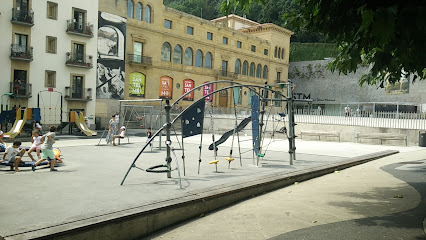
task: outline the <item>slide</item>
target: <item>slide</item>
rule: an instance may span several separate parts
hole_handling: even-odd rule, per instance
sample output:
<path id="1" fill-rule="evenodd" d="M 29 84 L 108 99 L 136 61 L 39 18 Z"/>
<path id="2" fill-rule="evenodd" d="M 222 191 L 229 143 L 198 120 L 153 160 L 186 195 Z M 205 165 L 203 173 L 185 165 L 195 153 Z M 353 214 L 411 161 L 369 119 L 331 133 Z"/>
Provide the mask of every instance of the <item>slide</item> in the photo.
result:
<path id="1" fill-rule="evenodd" d="M 90 136 L 96 136 L 97 134 L 98 133 L 89 129 L 88 128 L 85 122 L 83 113 L 81 111 L 78 115 L 78 113 L 75 113 L 75 123 L 77 126 L 85 135 Z"/>
<path id="2" fill-rule="evenodd" d="M 219 145 L 223 143 L 231 136 L 232 136 L 234 129 L 233 129 L 224 133 L 221 138 L 217 141 L 215 143 L 216 148 Z M 235 133 L 239 132 L 247 126 L 247 125 L 251 120 L 251 116 L 246 118 L 237 126 Z M 213 150 L 213 143 L 209 146 L 209 150 Z"/>
<path id="3" fill-rule="evenodd" d="M 21 110 L 19 109 L 18 108 L 17 113 L 16 119 L 11 130 L 8 132 L 4 134 L 4 138 L 10 138 L 10 139 L 14 138 L 18 135 L 19 135 L 27 120 L 27 109 L 25 109 L 21 120 Z"/>

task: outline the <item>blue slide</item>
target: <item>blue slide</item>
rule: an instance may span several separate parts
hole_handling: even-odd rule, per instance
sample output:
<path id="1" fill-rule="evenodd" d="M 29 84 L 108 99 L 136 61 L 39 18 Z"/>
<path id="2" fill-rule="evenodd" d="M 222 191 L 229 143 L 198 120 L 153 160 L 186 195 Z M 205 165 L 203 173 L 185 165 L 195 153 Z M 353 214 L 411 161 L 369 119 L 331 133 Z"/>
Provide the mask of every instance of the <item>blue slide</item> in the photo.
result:
<path id="1" fill-rule="evenodd" d="M 215 146 L 217 147 L 219 145 L 223 143 L 233 134 L 234 130 L 235 129 L 233 129 L 224 133 L 219 140 L 215 142 Z M 235 132 L 239 132 L 247 126 L 247 125 L 251 120 L 251 116 L 246 118 L 237 126 Z M 213 146 L 214 146 L 213 143 L 209 146 L 209 150 L 213 150 L 214 149 Z"/>

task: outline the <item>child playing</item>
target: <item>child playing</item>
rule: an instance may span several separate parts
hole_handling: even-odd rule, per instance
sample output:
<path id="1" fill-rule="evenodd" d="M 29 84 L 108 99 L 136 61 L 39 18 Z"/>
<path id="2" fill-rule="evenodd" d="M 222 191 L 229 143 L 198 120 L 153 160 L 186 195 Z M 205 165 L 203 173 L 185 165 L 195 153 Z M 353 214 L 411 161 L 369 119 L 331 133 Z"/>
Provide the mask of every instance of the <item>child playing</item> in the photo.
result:
<path id="1" fill-rule="evenodd" d="M 56 133 L 56 128 L 55 126 L 51 126 L 48 133 L 42 136 L 41 141 L 44 141 L 44 144 L 42 148 L 41 159 L 38 160 L 32 167 L 32 171 L 36 171 L 36 166 L 42 162 L 50 158 L 51 162 L 50 163 L 50 171 L 56 171 L 58 170 L 53 167 L 55 166 L 56 158 L 53 149 L 53 145 L 55 142 L 54 137 L 55 139 Z"/>
<path id="2" fill-rule="evenodd" d="M 146 131 L 147 140 L 145 141 L 147 142 L 151 139 L 153 135 L 151 129 L 149 128 L 147 128 Z M 152 143 L 150 143 L 150 146 L 152 152 Z"/>
<path id="3" fill-rule="evenodd" d="M 126 133 L 126 129 L 125 126 L 122 126 L 120 129 L 120 134 L 118 135 L 114 135 L 113 138 L 113 146 L 116 146 L 115 141 L 116 138 L 124 138 Z"/>
<path id="4" fill-rule="evenodd" d="M 31 138 L 32 145 L 28 152 L 28 156 L 30 157 L 32 161 L 35 161 L 32 155 L 31 156 L 31 152 L 36 151 L 37 157 L 38 157 L 37 161 L 38 160 L 42 157 L 40 157 L 41 144 L 42 144 L 41 139 L 42 138 L 39 134 L 39 132 L 40 131 L 36 130 L 32 132 L 32 140 Z"/>
<path id="5" fill-rule="evenodd" d="M 21 142 L 19 141 L 14 141 L 12 146 L 9 146 L 6 150 L 3 156 L 3 158 L 0 162 L 4 162 L 7 161 L 11 163 L 15 163 L 13 165 L 15 169 L 15 172 L 19 172 L 21 171 L 18 167 L 23 155 L 24 155 L 25 151 L 25 149 L 18 150 L 21 144 Z M 20 154 L 19 156 L 17 155 Z"/>

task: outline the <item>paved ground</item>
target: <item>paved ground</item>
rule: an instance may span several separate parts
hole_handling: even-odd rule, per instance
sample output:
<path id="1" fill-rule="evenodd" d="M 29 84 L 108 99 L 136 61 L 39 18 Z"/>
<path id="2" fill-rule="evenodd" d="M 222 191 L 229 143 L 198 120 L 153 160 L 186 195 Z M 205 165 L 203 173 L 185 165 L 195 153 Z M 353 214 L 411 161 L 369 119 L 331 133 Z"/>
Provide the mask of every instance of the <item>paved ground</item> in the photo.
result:
<path id="1" fill-rule="evenodd" d="M 64 163 L 58 167 L 59 172 L 50 172 L 46 169 L 40 168 L 34 173 L 28 168 L 19 173 L 10 172 L 8 167 L 0 166 L 0 180 L 5 187 L 0 195 L 0 202 L 19 202 L 12 206 L 4 204 L 0 205 L 0 236 L 5 237 L 24 232 L 122 210 L 164 200 L 183 195 L 187 192 L 234 181 L 241 181 L 257 176 L 286 171 L 290 172 L 339 161 L 347 158 L 389 149 L 393 149 L 407 153 L 420 151 L 419 147 L 401 147 L 328 142 L 297 141 L 297 160 L 293 166 L 289 165 L 287 150 L 287 141 L 272 141 L 260 166 L 254 166 L 251 152 L 243 153 L 242 168 L 237 157 L 229 169 L 223 158 L 229 154 L 230 140 L 219 148 L 219 157 L 218 172 L 215 172 L 215 167 L 207 163 L 213 159 L 213 153 L 207 150 L 207 140 L 204 138 L 200 174 L 197 174 L 200 136 L 185 139 L 186 169 L 186 176 L 183 176 L 183 162 L 179 161 L 182 177 L 182 188 L 179 188 L 178 171 L 173 171 L 171 179 L 167 179 L 165 174 L 157 174 L 149 173 L 133 168 L 124 185 L 120 187 L 120 183 L 131 163 L 144 144 L 145 139 L 140 137 L 130 137 L 131 144 L 124 144 L 116 147 L 96 146 L 98 139 L 69 137 L 64 136 L 59 139 L 55 145 L 61 148 L 64 156 Z M 165 153 L 164 148 L 162 151 L 156 150 L 142 154 L 136 165 L 142 169 L 164 163 Z M 241 151 L 246 151 L 251 145 L 247 137 L 241 137 Z M 179 148 L 176 139 L 172 139 L 174 148 Z M 238 155 L 237 147 L 234 143 L 234 156 Z M 177 151 L 178 159 L 182 153 Z M 265 144 L 270 144 L 269 140 L 265 140 Z"/>
<path id="2" fill-rule="evenodd" d="M 200 218 L 172 227 L 151 235 L 148 239 L 290 239 L 294 240 L 343 239 L 426 239 L 426 149 L 409 152 L 404 152 L 377 160 L 284 188 L 234 205 Z"/>

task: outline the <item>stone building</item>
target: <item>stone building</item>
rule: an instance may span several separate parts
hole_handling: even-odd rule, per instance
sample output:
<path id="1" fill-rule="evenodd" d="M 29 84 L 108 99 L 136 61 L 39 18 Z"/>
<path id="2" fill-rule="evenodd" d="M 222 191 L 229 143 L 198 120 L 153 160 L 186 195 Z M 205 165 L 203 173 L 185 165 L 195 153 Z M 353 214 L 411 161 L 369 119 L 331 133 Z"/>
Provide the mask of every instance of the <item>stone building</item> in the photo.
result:
<path id="1" fill-rule="evenodd" d="M 3 60 L 0 66 L 2 75 L 0 82 L 0 93 L 2 97 L 3 110 L 16 106 L 35 108 L 40 107 L 43 124 L 58 124 L 62 121 L 67 122 L 69 110 L 76 110 L 83 111 L 90 119 L 94 119 L 95 111 L 95 92 L 91 93 L 96 87 L 96 61 L 98 0 L 82 0 L 64 1 L 56 0 L 6 0 L 1 2 L 0 28 L 2 32 L 0 39 L 0 55 Z"/>
<path id="2" fill-rule="evenodd" d="M 106 119 L 113 113 L 118 111 L 119 99 L 133 100 L 166 98 L 174 101 L 186 91 L 204 83 L 219 80 L 229 80 L 242 83 L 261 85 L 265 83 L 287 82 L 291 31 L 272 24 L 262 24 L 234 15 L 223 17 L 209 21 L 164 6 L 163 1 L 153 0 L 99 0 L 98 53 L 98 74 L 96 116 Z M 233 91 L 222 91 L 213 97 L 214 106 L 231 107 Z M 187 98 L 179 105 L 185 107 L 202 97 L 202 91 L 195 91 L 194 95 Z M 248 106 L 250 93 L 243 89 L 241 93 L 241 105 Z M 223 87 L 219 84 L 216 88 Z"/>

